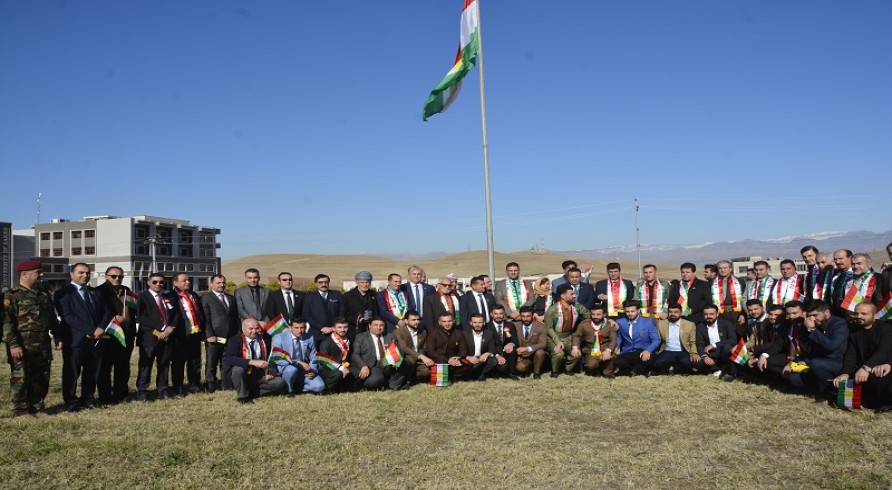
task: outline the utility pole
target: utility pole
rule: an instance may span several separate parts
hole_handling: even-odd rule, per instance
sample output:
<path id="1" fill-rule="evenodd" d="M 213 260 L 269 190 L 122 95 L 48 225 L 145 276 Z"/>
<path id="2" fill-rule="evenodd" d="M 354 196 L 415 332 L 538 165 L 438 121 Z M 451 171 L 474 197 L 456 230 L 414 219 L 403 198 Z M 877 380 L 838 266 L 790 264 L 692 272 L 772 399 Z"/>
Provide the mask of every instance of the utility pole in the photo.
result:
<path id="1" fill-rule="evenodd" d="M 638 200 L 636 197 L 634 201 L 635 207 L 635 219 L 636 239 L 636 243 L 638 262 L 638 278 L 639 282 L 642 278 L 641 263 L 641 248 L 640 239 L 639 216 L 639 207 Z"/>
<path id="2" fill-rule="evenodd" d="M 156 254 L 156 247 L 158 243 L 162 244 L 166 243 L 161 237 L 156 234 L 147 237 L 142 243 L 149 245 L 151 252 L 152 268 L 151 272 L 153 273 L 158 272 Z"/>

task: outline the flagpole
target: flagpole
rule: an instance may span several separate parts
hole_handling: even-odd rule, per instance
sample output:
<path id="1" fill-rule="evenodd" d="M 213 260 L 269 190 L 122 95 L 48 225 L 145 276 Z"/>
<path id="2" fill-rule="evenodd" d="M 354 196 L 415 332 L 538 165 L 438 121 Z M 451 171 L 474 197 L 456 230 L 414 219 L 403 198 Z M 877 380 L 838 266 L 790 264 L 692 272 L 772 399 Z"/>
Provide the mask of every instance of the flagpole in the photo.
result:
<path id="1" fill-rule="evenodd" d="M 488 154 L 488 147 L 484 79 L 483 53 L 482 42 L 482 21 L 480 13 L 480 4 L 481 0 L 476 0 L 476 4 L 478 23 L 478 49 L 477 60 L 479 67 L 479 82 L 481 113 L 482 139 L 486 217 L 487 254 L 488 264 L 488 273 L 491 280 L 495 283 L 494 250 L 490 177 Z"/>

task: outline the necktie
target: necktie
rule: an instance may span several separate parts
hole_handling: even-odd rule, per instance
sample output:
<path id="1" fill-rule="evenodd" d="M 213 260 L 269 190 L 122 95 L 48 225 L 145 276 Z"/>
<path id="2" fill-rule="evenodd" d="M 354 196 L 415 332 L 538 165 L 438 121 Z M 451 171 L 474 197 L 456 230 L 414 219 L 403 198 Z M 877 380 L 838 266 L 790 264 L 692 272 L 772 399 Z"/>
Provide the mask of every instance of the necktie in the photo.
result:
<path id="1" fill-rule="evenodd" d="M 495 327 L 499 336 L 501 342 L 504 342 L 504 333 L 503 329 L 501 325 L 495 325 Z"/>
<path id="2" fill-rule="evenodd" d="M 225 297 L 225 294 L 221 293 L 219 294 L 219 298 L 223 305 L 228 309 L 229 306 L 227 301 Z"/>
<path id="3" fill-rule="evenodd" d="M 259 297 L 258 288 L 256 287 L 252 287 L 251 290 L 254 304 L 258 307 L 258 311 L 260 306 L 259 303 Z"/>
<path id="4" fill-rule="evenodd" d="M 259 357 L 256 349 L 257 345 L 255 344 L 257 344 L 256 340 L 251 340 L 250 343 L 251 359 L 256 359 Z"/>
<path id="5" fill-rule="evenodd" d="M 327 300 L 327 294 L 329 293 L 325 292 L 322 292 L 321 295 L 323 299 L 323 300 Z"/>
<path id="6" fill-rule="evenodd" d="M 167 326 L 168 322 L 166 313 L 164 305 L 160 293 L 155 295 L 157 305 L 162 319 L 163 325 L 161 326 Z"/>
<path id="7" fill-rule="evenodd" d="M 416 310 L 418 311 L 420 317 L 421 315 L 422 317 L 422 304 L 421 300 L 422 300 L 420 292 L 420 286 L 417 284 L 415 284 L 414 289 Z"/>
<path id="8" fill-rule="evenodd" d="M 578 285 L 575 285 L 573 286 L 574 296 L 578 296 Z"/>
<path id="9" fill-rule="evenodd" d="M 293 314 L 293 303 L 291 293 L 291 291 L 286 291 L 285 296 L 286 296 L 286 300 L 287 312 L 290 320 Z"/>
<path id="10" fill-rule="evenodd" d="M 524 338 L 526 341 L 529 337 L 530 333 L 531 325 L 524 325 Z"/>
<path id="11" fill-rule="evenodd" d="M 303 352 L 301 343 L 299 338 L 294 338 L 294 346 L 296 355 L 295 358 L 300 361 L 303 361 Z"/>
<path id="12" fill-rule="evenodd" d="M 483 294 L 479 292 L 478 297 L 478 302 L 479 310 L 482 315 L 484 315 L 484 321 L 488 321 L 488 313 L 486 310 L 485 302 L 483 298 Z"/>
<path id="13" fill-rule="evenodd" d="M 377 357 L 379 361 L 383 356 L 384 352 L 384 346 L 382 341 L 381 336 L 375 336 L 376 338 L 377 346 L 378 350 Z"/>

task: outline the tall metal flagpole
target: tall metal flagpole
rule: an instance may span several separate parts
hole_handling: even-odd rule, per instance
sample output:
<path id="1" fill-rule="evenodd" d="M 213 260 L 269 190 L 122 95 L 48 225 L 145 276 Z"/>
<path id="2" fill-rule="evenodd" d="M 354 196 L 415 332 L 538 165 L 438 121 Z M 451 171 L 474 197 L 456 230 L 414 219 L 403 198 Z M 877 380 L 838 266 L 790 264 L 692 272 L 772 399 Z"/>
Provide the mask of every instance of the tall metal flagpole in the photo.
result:
<path id="1" fill-rule="evenodd" d="M 482 21 L 480 13 L 480 4 L 481 0 L 476 0 L 477 15 L 478 21 L 478 49 L 477 60 L 479 67 L 479 84 L 481 111 L 482 141 L 484 176 L 486 219 L 488 273 L 492 281 L 495 281 L 494 266 L 494 248 L 490 183 L 490 177 L 488 155 L 488 147 L 484 82 L 484 74 L 482 40 Z"/>
<path id="2" fill-rule="evenodd" d="M 636 197 L 634 201 L 635 205 L 635 217 L 636 239 L 636 244 L 638 260 L 638 276 L 639 282 L 642 277 L 641 262 L 641 255 L 640 232 L 638 217 L 639 211 L 638 199 Z"/>

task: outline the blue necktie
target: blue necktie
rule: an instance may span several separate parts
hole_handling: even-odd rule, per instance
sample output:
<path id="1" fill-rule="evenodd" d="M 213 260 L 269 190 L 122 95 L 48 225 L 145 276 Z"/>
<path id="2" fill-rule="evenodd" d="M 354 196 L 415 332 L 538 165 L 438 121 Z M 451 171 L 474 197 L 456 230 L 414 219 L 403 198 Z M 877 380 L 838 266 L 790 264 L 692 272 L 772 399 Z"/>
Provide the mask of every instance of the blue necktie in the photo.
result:
<path id="1" fill-rule="evenodd" d="M 419 315 L 419 316 L 423 316 L 422 314 L 422 310 L 420 290 L 420 286 L 416 283 L 414 288 L 415 294 L 415 300 L 416 310 L 418 311 Z"/>

